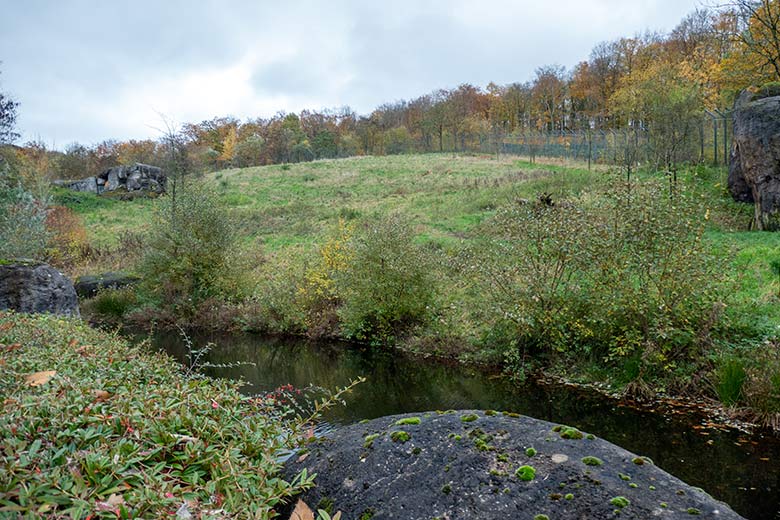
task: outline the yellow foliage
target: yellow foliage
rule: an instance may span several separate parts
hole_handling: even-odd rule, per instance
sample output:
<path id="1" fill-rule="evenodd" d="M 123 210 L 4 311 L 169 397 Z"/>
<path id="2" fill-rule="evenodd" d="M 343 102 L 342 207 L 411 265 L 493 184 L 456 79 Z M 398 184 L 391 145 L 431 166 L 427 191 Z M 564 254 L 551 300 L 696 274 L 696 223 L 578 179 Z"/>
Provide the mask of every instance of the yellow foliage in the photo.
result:
<path id="1" fill-rule="evenodd" d="M 219 160 L 227 162 L 231 162 L 234 158 L 236 153 L 237 139 L 237 132 L 235 127 L 230 127 L 222 143 L 222 152 L 219 157 Z"/>
<path id="2" fill-rule="evenodd" d="M 309 329 L 314 328 L 315 323 L 322 321 L 326 309 L 336 303 L 339 297 L 334 277 L 338 273 L 347 269 L 353 257 L 349 244 L 354 232 L 354 223 L 348 223 L 343 219 L 339 219 L 338 225 L 333 234 L 319 250 L 315 264 L 306 270 L 302 281 L 297 290 L 298 302 L 304 310 L 306 324 Z"/>

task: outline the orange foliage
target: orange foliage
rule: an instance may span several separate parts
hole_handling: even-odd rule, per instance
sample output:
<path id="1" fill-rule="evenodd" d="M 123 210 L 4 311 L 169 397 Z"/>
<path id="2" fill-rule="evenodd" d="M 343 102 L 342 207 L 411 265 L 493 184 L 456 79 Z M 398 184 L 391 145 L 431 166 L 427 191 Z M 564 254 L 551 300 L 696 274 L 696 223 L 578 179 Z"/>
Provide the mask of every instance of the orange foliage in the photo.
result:
<path id="1" fill-rule="evenodd" d="M 49 210 L 46 220 L 46 227 L 50 233 L 48 254 L 50 262 L 60 265 L 68 265 L 82 258 L 88 250 L 88 241 L 85 227 L 81 218 L 72 210 L 63 206 L 52 206 Z"/>

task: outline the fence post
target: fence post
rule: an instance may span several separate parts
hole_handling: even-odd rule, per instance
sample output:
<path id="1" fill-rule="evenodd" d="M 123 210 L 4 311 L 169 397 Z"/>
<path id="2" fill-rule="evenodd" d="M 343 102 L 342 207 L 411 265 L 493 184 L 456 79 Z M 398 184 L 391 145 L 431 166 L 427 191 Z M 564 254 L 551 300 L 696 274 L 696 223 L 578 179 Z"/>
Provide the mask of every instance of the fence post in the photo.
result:
<path id="1" fill-rule="evenodd" d="M 719 159 L 718 142 L 718 120 L 715 118 L 713 118 L 714 130 L 714 166 L 717 168 Z"/>

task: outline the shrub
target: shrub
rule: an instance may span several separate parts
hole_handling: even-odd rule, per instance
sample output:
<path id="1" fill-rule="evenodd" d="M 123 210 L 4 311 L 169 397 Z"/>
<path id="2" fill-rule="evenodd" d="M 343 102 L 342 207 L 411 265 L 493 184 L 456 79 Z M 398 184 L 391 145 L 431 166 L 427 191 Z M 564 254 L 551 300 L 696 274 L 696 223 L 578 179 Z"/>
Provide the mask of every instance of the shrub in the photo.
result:
<path id="1" fill-rule="evenodd" d="M 55 265 L 70 265 L 83 257 L 89 249 L 86 230 L 82 220 L 74 211 L 64 206 L 51 206 L 46 217 L 45 225 L 49 233 L 47 253 L 48 260 Z"/>
<path id="2" fill-rule="evenodd" d="M 661 184 L 646 183 L 627 186 L 617 183 L 606 193 L 586 194 L 568 203 L 516 203 L 502 208 L 479 229 L 485 238 L 459 261 L 463 270 L 492 305 L 500 328 L 511 322 L 515 330 L 514 348 L 508 352 L 510 364 L 521 370 L 527 356 L 583 356 L 621 366 L 631 360 L 632 376 L 638 379 L 673 371 L 679 363 L 696 360 L 708 343 L 722 311 L 723 287 L 717 284 L 717 260 L 701 245 L 705 208 L 698 208 L 681 193 L 671 197 Z"/>
<path id="3" fill-rule="evenodd" d="M 100 291 L 92 298 L 83 304 L 85 311 L 92 316 L 99 319 L 103 319 L 114 322 L 120 319 L 135 305 L 137 300 L 134 290 L 129 288 L 121 289 L 109 289 Z"/>
<path id="4" fill-rule="evenodd" d="M 424 323 L 430 317 L 435 293 L 435 284 L 429 272 L 430 261 L 426 250 L 414 244 L 412 229 L 408 222 L 397 214 L 381 220 L 367 219 L 358 224 L 340 219 L 338 226 L 318 252 L 316 259 L 307 270 L 298 291 L 298 301 L 309 335 L 324 336 L 340 333 L 344 338 L 375 343 L 389 343 L 413 326 Z"/>
<path id="5" fill-rule="evenodd" d="M 237 224 L 224 206 L 220 204 L 216 194 L 204 185 L 192 182 L 178 186 L 175 196 L 165 197 L 158 206 L 147 243 L 147 249 L 141 263 L 144 293 L 179 317 L 184 318 L 192 315 L 201 302 L 214 297 L 227 299 L 239 295 L 244 267 L 242 263 L 242 253 L 238 243 Z"/>
<path id="6" fill-rule="evenodd" d="M 298 287 L 296 298 L 297 307 L 303 316 L 303 323 L 308 335 L 312 337 L 324 337 L 337 335 L 339 318 L 337 313 L 341 300 L 340 292 L 336 284 L 336 276 L 347 268 L 348 264 L 353 261 L 353 253 L 350 246 L 350 241 L 354 232 L 354 223 L 348 223 L 343 219 L 339 219 L 338 224 L 324 244 L 319 248 L 316 257 L 306 269 L 302 280 Z"/>
<path id="7" fill-rule="evenodd" d="M 746 376 L 742 390 L 743 400 L 751 410 L 751 419 L 771 428 L 780 429 L 780 350 L 776 341 L 768 341 L 756 348 L 752 362 L 745 368 Z"/>
<path id="8" fill-rule="evenodd" d="M 49 235 L 45 225 L 48 197 L 46 193 L 37 196 L 23 186 L 12 174 L 10 165 L 0 160 L 0 258 L 20 258 L 43 259 Z"/>
<path id="9" fill-rule="evenodd" d="M 743 361 L 732 357 L 722 361 L 717 371 L 717 382 L 716 389 L 718 397 L 723 404 L 730 406 L 737 404 L 740 400 L 742 396 L 742 391 L 747 375 Z"/>
<path id="10" fill-rule="evenodd" d="M 413 242 L 413 230 L 408 221 L 396 214 L 380 220 L 372 218 L 359 226 L 348 242 L 350 261 L 341 269 L 334 273 L 334 281 L 342 303 L 338 311 L 343 334 L 348 338 L 364 341 L 385 343 L 392 342 L 396 336 L 429 319 L 435 294 L 435 283 L 430 274 L 430 262 L 426 251 Z"/>

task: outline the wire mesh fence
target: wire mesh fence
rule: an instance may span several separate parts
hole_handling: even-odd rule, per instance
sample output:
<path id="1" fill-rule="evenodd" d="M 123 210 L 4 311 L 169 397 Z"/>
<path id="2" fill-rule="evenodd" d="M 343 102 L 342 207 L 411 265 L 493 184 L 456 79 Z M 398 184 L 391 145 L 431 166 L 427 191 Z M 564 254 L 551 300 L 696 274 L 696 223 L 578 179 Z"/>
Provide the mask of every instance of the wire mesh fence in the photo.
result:
<path id="1" fill-rule="evenodd" d="M 663 155 L 673 148 L 675 163 L 706 164 L 715 166 L 728 165 L 732 133 L 732 124 L 729 112 L 708 112 L 686 126 L 685 131 L 662 137 L 642 127 L 613 130 L 586 130 L 543 132 L 537 131 L 520 131 L 483 140 L 480 147 L 483 152 L 492 151 L 529 157 L 532 161 L 536 157 L 550 157 L 604 164 L 647 163 L 659 162 Z"/>

